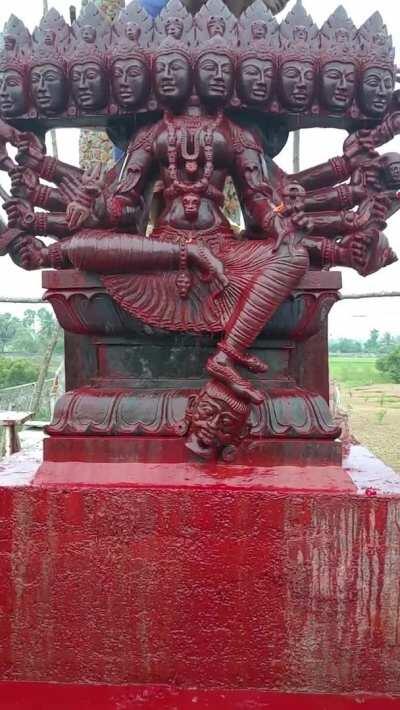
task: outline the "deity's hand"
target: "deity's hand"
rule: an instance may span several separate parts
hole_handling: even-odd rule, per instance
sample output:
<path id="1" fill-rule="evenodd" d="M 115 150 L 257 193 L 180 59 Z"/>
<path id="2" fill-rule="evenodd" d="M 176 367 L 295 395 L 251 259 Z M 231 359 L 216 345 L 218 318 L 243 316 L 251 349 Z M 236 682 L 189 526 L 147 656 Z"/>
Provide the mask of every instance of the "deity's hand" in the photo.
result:
<path id="1" fill-rule="evenodd" d="M 221 292 L 230 283 L 224 274 L 223 264 L 210 250 L 202 245 L 188 244 L 187 249 L 188 259 L 194 267 L 198 269 L 200 273 L 200 277 L 204 280 L 208 281 L 215 280 Z"/>
<path id="2" fill-rule="evenodd" d="M 86 170 L 81 179 L 81 185 L 75 195 L 74 199 L 68 206 L 66 212 L 67 221 L 70 230 L 76 230 L 85 224 L 90 217 L 97 197 L 101 194 L 104 184 L 104 175 L 101 164 L 98 163 Z"/>
<path id="3" fill-rule="evenodd" d="M 353 172 L 350 178 L 350 184 L 354 187 L 356 187 L 361 199 L 366 198 L 370 190 L 380 190 L 379 173 L 380 167 L 379 158 L 364 164 L 356 168 Z"/>
<path id="4" fill-rule="evenodd" d="M 31 230 L 34 224 L 35 218 L 34 212 L 31 204 L 27 201 L 16 198 L 13 198 L 5 202 L 3 206 L 8 216 L 8 226 L 22 229 L 27 231 Z"/>
<path id="5" fill-rule="evenodd" d="M 16 166 L 9 172 L 11 180 L 11 194 L 17 197 L 22 193 L 26 199 L 33 203 L 35 193 L 39 185 L 39 178 L 35 172 L 31 168 L 19 166 Z"/>
<path id="6" fill-rule="evenodd" d="M 68 226 L 71 231 L 78 229 L 85 224 L 85 222 L 89 219 L 91 211 L 90 206 L 85 205 L 80 202 L 76 200 L 70 203 L 67 208 L 66 213 L 67 222 Z"/>
<path id="7" fill-rule="evenodd" d="M 343 146 L 343 154 L 348 161 L 351 167 L 355 168 L 361 163 L 367 160 L 375 159 L 379 155 L 375 150 L 374 138 L 372 131 L 367 129 L 362 129 L 346 137 Z"/>
<path id="8" fill-rule="evenodd" d="M 82 182 L 81 178 L 75 175 L 70 175 L 63 178 L 62 179 L 59 186 L 59 191 L 66 204 L 68 204 L 74 200 L 79 192 L 82 188 Z"/>
<path id="9" fill-rule="evenodd" d="M 104 187 L 105 179 L 105 172 L 101 163 L 97 162 L 92 166 L 86 169 L 83 174 L 81 179 L 83 188 L 86 194 L 94 197 L 98 197 L 101 193 Z"/>
<path id="10" fill-rule="evenodd" d="M 285 184 L 281 192 L 282 203 L 275 208 L 278 213 L 283 217 L 288 217 L 296 213 L 304 213 L 306 193 L 305 189 L 297 182 L 292 180 L 291 182 Z"/>
<path id="11" fill-rule="evenodd" d="M 0 119 L 0 142 L 4 144 L 6 143 L 10 143 L 14 146 L 16 144 L 17 136 L 20 133 L 16 129 L 4 121 Z"/>
<path id="12" fill-rule="evenodd" d="M 362 270 L 366 267 L 368 260 L 370 248 L 374 240 L 379 238 L 379 231 L 371 228 L 364 231 L 354 233 L 344 238 L 340 243 L 338 250 L 340 254 L 340 265 L 352 267 L 358 270 Z"/>
<path id="13" fill-rule="evenodd" d="M 47 249 L 41 240 L 27 235 L 19 237 L 12 242 L 12 245 L 9 253 L 15 264 L 27 270 L 34 270 L 46 266 L 46 255 Z"/>
<path id="14" fill-rule="evenodd" d="M 297 231 L 300 230 L 306 232 L 312 232 L 314 225 L 313 221 L 309 214 L 301 210 L 301 211 L 294 212 L 291 216 L 291 221 Z"/>
<path id="15" fill-rule="evenodd" d="M 7 172 L 10 172 L 15 166 L 15 164 L 8 154 L 6 147 L 6 144 L 0 141 L 0 170 Z"/>
<path id="16" fill-rule="evenodd" d="M 46 153 L 45 148 L 37 137 L 32 133 L 21 133 L 17 143 L 18 151 L 16 157 L 16 162 L 20 165 L 32 168 L 33 170 L 40 171 Z"/>

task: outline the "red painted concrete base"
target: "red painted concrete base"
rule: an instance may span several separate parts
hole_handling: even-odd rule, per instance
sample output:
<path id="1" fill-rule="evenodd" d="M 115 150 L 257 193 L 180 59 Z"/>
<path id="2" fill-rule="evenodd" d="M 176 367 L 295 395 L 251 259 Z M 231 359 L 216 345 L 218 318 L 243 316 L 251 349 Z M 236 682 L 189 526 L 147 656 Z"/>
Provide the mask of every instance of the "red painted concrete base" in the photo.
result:
<path id="1" fill-rule="evenodd" d="M 362 694 L 382 694 L 385 700 L 368 699 L 367 710 L 384 710 L 392 695 L 400 694 L 400 495 L 375 495 L 379 480 L 397 476 L 365 454 L 362 460 L 376 488 L 361 495 L 362 465 L 353 457 L 348 469 L 321 467 L 312 469 L 179 466 L 104 464 L 105 469 L 87 464 L 47 463 L 30 485 L 0 488 L 0 681 L 90 685 L 67 692 L 87 693 L 88 704 L 98 691 L 96 683 L 119 686 L 104 691 L 104 702 L 132 691 L 122 685 L 166 686 L 147 708 L 192 708 L 194 687 L 205 708 L 272 708 L 276 710 L 329 710 L 357 708 Z M 85 708 L 84 700 L 70 703 L 68 710 Z M 122 697 L 115 709 L 135 707 Z M 63 706 L 49 701 L 45 709 Z"/>
<path id="2" fill-rule="evenodd" d="M 37 683 L 0 683 L 0 706 L 2 710 L 169 710 L 188 710 L 192 708 L 199 710 L 398 710 L 400 706 L 400 698 L 377 696 L 344 696 L 297 694 L 280 694 L 249 690 L 242 691 L 220 690 L 186 690 L 152 686 L 90 686 L 56 685 Z"/>

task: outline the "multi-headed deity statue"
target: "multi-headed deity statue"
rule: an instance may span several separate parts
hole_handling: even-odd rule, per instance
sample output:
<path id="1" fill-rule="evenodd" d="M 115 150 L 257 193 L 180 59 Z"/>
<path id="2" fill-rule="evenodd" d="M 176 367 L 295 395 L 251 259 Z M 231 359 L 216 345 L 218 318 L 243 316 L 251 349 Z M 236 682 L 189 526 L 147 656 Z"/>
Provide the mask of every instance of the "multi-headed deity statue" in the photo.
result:
<path id="1" fill-rule="evenodd" d="M 171 0 L 154 26 L 134 2 L 123 11 L 111 29 L 97 11 L 88 5 L 70 33 L 56 13 L 47 24 L 56 27 L 65 44 L 54 43 L 43 20 L 29 56 L 13 50 L 13 70 L 22 85 L 30 75 L 32 98 L 39 114 L 50 116 L 62 112 L 69 93 L 65 90 L 67 65 L 71 95 L 79 116 L 107 113 L 109 100 L 124 117 L 145 110 L 150 95 L 161 113 L 134 132 L 122 161 L 106 175 L 97 167 L 86 173 L 46 155 L 36 137 L 1 124 L 2 140 L 18 146 L 17 165 L 5 157 L 2 164 L 11 174 L 13 197 L 5 205 L 9 219 L 9 232 L 3 237 L 14 260 L 25 269 L 74 269 L 99 275 L 107 293 L 124 313 L 156 330 L 219 336 L 206 364 L 208 382 L 189 399 L 183 430 L 189 450 L 206 459 L 247 436 L 250 408 L 262 407 L 267 393 L 256 383 L 269 366 L 253 349 L 258 338 L 309 271 L 345 265 L 367 274 L 396 260 L 383 232 L 387 216 L 397 209 L 400 180 L 400 158 L 395 152 L 381 157 L 375 150 L 400 129 L 400 114 L 388 112 L 393 91 L 394 71 L 391 43 L 384 24 L 375 16 L 358 31 L 342 9 L 337 10 L 319 31 L 299 1 L 280 27 L 261 1 L 257 0 L 237 21 L 220 0 L 208 0 L 194 19 L 177 0 Z M 381 125 L 360 123 L 344 142 L 342 155 L 291 176 L 284 173 L 266 152 L 262 132 L 246 118 L 248 109 L 299 119 L 320 115 L 349 121 L 361 116 L 384 120 Z M 239 234 L 222 212 L 226 178 L 233 180 L 242 210 L 245 229 Z M 0 103 L 4 119 L 26 112 L 15 97 Z M 10 58 L 1 64 L 0 83 L 11 79 Z M 38 238 L 42 235 L 54 237 L 50 246 Z M 148 210 L 153 200 L 151 225 Z"/>

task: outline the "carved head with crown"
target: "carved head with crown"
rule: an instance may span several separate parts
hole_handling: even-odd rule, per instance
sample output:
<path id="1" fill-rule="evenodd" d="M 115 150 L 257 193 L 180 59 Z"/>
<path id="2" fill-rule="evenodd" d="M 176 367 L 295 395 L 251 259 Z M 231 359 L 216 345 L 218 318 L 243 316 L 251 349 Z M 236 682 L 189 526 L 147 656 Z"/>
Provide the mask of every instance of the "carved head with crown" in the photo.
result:
<path id="1" fill-rule="evenodd" d="M 235 38 L 236 20 L 221 0 L 209 0 L 198 13 L 195 19 L 197 30 L 197 47 L 195 54 L 194 72 L 196 89 L 200 100 L 208 110 L 219 110 L 228 103 L 232 96 L 234 88 L 237 40 Z"/>
<path id="2" fill-rule="evenodd" d="M 297 0 L 296 4 L 281 24 L 280 29 L 281 49 L 278 76 L 278 87 L 279 95 L 282 105 L 291 112 L 301 113 L 310 109 L 316 92 L 316 86 L 318 55 L 318 29 L 311 18 L 304 9 L 301 0 Z"/>
<path id="3" fill-rule="evenodd" d="M 361 71 L 359 86 L 359 101 L 360 107 L 364 114 L 373 118 L 381 118 L 389 107 L 393 94 L 395 79 L 394 50 L 390 36 L 380 14 L 376 11 L 362 26 L 358 33 L 361 51 L 361 59 L 360 63 Z"/>
<path id="4" fill-rule="evenodd" d="M 341 113 L 347 110 L 353 102 L 356 92 L 356 82 L 358 70 L 358 64 L 357 57 L 358 45 L 355 26 L 341 5 L 328 19 L 321 28 L 320 69 L 320 101 L 323 108 L 332 113 Z"/>
<path id="5" fill-rule="evenodd" d="M 149 51 L 153 27 L 153 20 L 140 5 L 132 2 L 123 10 L 113 25 L 112 41 L 109 53 L 109 60 L 110 78 L 112 94 L 121 112 L 126 113 L 132 112 L 145 105 L 151 89 L 151 71 L 150 67 L 151 59 Z"/>
<path id="6" fill-rule="evenodd" d="M 30 89 L 33 102 L 39 113 L 50 116 L 56 115 L 62 112 L 66 107 L 68 100 L 67 66 L 65 58 L 65 54 L 70 40 L 70 28 L 58 12 L 53 8 L 43 17 L 39 25 L 33 32 L 33 41 L 29 64 L 30 68 Z"/>
<path id="7" fill-rule="evenodd" d="M 24 24 L 12 14 L 3 29 L 3 44 L 0 54 L 0 116 L 7 119 L 25 114 L 29 107 L 28 76 L 27 54 L 31 41 L 30 35 Z"/>
<path id="8" fill-rule="evenodd" d="M 89 3 L 83 10 L 72 28 L 74 39 L 69 46 L 68 61 L 72 97 L 80 113 L 98 112 L 107 106 L 109 94 L 107 63 L 107 47 L 110 42 L 111 34 L 111 24 L 107 18 L 93 3 Z"/>
<path id="9" fill-rule="evenodd" d="M 257 0 L 242 14 L 239 24 L 239 41 L 237 79 L 237 92 L 242 103 L 256 107 L 264 107 L 271 98 L 275 84 L 277 59 L 279 51 L 279 27 L 275 19 L 261 0 Z"/>

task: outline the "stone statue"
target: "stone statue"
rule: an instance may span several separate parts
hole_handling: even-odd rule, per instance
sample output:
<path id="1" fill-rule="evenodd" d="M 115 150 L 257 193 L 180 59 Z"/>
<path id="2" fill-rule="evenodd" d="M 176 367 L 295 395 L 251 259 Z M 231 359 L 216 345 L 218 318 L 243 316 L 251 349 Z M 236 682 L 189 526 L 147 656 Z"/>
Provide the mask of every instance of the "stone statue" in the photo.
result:
<path id="1" fill-rule="evenodd" d="M 299 1 L 281 27 L 258 2 L 238 24 L 221 0 L 208 0 L 185 33 L 186 12 L 171 0 L 156 28 L 153 47 L 142 41 L 142 33 L 127 31 L 139 11 L 126 8 L 114 24 L 112 33 L 84 16 L 68 49 L 72 95 L 82 117 L 96 111 L 107 114 L 108 91 L 106 67 L 110 68 L 112 95 L 122 115 L 144 110 L 150 95 L 163 111 L 133 134 L 123 160 L 105 174 L 100 165 L 86 172 L 47 156 L 38 138 L 0 123 L 1 165 L 11 175 L 12 199 L 5 203 L 10 230 L 1 236 L 2 251 L 8 250 L 15 262 L 26 269 L 48 268 L 86 272 L 98 277 L 106 295 L 123 316 L 158 332 L 182 333 L 201 338 L 216 335 L 204 361 L 205 378 L 195 392 L 185 394 L 186 407 L 179 424 L 172 424 L 174 406 L 181 408 L 182 393 L 143 393 L 139 408 L 158 406 L 154 421 L 179 431 L 191 453 L 206 460 L 222 453 L 226 460 L 248 437 L 255 415 L 272 422 L 264 380 L 270 365 L 254 351 L 259 336 L 273 327 L 274 320 L 311 269 L 315 271 L 341 265 L 350 266 L 365 275 L 396 260 L 383 232 L 388 217 L 398 208 L 400 162 L 397 154 L 379 155 L 376 150 L 400 130 L 399 114 L 390 114 L 374 128 L 354 130 L 344 142 L 342 155 L 291 176 L 284 173 L 267 153 L 259 131 L 226 111 L 235 104 L 237 90 L 240 106 L 266 112 L 274 94 L 276 71 L 278 96 L 286 111 L 304 116 L 313 112 L 312 104 L 318 94 L 325 112 L 345 115 L 355 98 L 354 75 L 356 63 L 354 26 L 341 9 L 332 15 L 319 33 Z M 225 179 L 232 179 L 240 201 L 245 228 L 239 236 L 222 212 Z M 319 413 L 315 427 L 333 439 L 336 431 Z M 103 424 L 108 436 L 114 427 L 126 433 L 119 414 L 112 414 L 113 424 Z M 34 99 L 41 113 L 57 112 L 54 104 L 39 102 L 39 93 Z M 323 61 L 320 87 L 317 81 L 318 45 L 320 36 Z M 17 146 L 16 165 L 6 153 L 6 142 Z M 335 41 L 343 50 L 337 62 L 333 60 L 332 48 Z M 293 400 L 303 407 L 308 395 L 293 393 Z M 370 116 L 376 99 L 364 96 Z M 118 393 L 110 411 L 117 412 L 122 393 Z M 152 195 L 157 195 L 149 227 L 149 213 Z M 38 238 L 43 234 L 55 240 L 48 246 Z M 86 390 L 79 402 L 89 402 Z M 101 426 L 93 414 L 93 428 Z"/>

